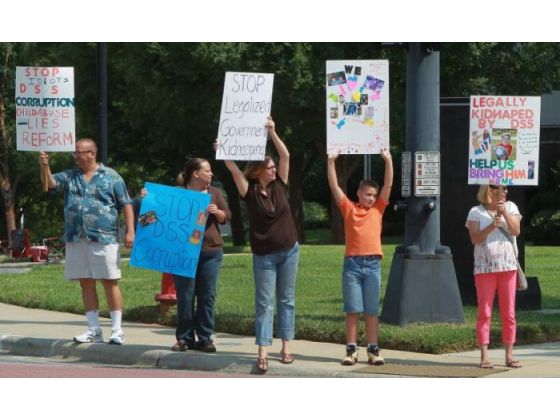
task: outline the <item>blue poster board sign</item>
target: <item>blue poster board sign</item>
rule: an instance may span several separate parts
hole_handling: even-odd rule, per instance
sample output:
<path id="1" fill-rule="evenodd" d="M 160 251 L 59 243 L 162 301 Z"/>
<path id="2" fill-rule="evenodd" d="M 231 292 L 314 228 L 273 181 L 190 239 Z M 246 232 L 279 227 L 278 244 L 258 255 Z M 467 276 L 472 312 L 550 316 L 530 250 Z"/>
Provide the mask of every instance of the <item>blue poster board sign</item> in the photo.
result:
<path id="1" fill-rule="evenodd" d="M 195 277 L 202 244 L 207 217 L 207 208 L 210 203 L 211 195 L 181 188 L 167 186 L 151 183 L 146 183 L 147 195 L 143 199 L 136 229 L 136 236 L 131 254 L 130 265 L 138 267 L 151 269 L 162 272 L 176 274 L 192 278 Z"/>

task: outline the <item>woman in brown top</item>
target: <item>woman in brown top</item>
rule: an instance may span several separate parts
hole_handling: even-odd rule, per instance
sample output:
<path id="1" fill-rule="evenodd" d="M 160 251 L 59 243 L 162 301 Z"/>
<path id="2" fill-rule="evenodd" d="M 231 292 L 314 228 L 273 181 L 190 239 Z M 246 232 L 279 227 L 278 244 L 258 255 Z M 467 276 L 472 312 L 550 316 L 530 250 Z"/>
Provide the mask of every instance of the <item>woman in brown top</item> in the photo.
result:
<path id="1" fill-rule="evenodd" d="M 201 224 L 206 226 L 195 279 L 174 274 L 174 281 L 177 299 L 177 318 L 176 335 L 177 343 L 172 347 L 172 351 L 184 351 L 188 349 L 194 349 L 206 352 L 215 352 L 216 348 L 211 337 L 214 331 L 215 319 L 215 303 L 217 287 L 217 279 L 223 258 L 223 241 L 217 224 L 225 224 L 231 217 L 230 211 L 219 189 L 210 186 L 213 174 L 208 160 L 193 157 L 185 165 L 183 173 L 184 188 L 195 191 L 211 194 L 211 200 L 206 213 L 199 216 Z"/>
<path id="2" fill-rule="evenodd" d="M 264 162 L 250 162 L 243 173 L 234 161 L 224 161 L 231 173 L 240 195 L 247 205 L 250 231 L 250 241 L 253 254 L 253 267 L 255 282 L 256 342 L 258 349 L 257 368 L 264 373 L 268 368 L 267 347 L 273 344 L 273 321 L 275 288 L 277 293 L 278 334 L 282 340 L 281 363 L 292 363 L 294 359 L 289 348 L 289 341 L 294 338 L 295 308 L 295 286 L 299 255 L 299 245 L 297 241 L 297 233 L 287 196 L 287 186 L 289 171 L 289 151 L 275 131 L 275 124 L 269 116 L 266 126 L 279 156 L 278 168 L 271 156 L 266 156 Z"/>

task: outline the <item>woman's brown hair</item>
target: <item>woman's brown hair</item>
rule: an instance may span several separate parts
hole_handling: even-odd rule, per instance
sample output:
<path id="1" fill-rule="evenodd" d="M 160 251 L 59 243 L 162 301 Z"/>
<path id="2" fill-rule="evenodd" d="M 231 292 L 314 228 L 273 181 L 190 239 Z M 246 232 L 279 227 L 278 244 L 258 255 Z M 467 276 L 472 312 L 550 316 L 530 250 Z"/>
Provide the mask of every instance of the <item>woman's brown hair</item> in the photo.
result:
<path id="1" fill-rule="evenodd" d="M 263 172 L 265 171 L 268 166 L 269 162 L 273 161 L 272 156 L 266 155 L 263 161 L 252 161 L 247 164 L 244 171 L 244 174 L 247 179 L 254 180 L 258 179 Z"/>
<path id="2" fill-rule="evenodd" d="M 207 159 L 199 158 L 190 158 L 185 164 L 182 174 L 183 182 L 183 186 L 188 185 L 194 172 L 195 171 L 200 170 L 203 163 L 208 161 Z M 178 177 L 177 181 L 180 182 Z"/>

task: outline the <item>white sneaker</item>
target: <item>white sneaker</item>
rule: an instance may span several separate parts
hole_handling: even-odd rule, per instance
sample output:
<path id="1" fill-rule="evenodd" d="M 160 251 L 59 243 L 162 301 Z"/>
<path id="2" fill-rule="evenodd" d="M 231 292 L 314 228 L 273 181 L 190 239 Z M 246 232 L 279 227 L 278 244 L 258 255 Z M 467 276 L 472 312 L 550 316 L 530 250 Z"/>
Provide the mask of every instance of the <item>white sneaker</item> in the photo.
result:
<path id="1" fill-rule="evenodd" d="M 371 365 L 382 365 L 385 363 L 384 359 L 380 354 L 381 347 L 377 346 L 373 348 L 368 348 L 367 352 L 368 358 L 368 364 Z"/>
<path id="2" fill-rule="evenodd" d="M 113 344 L 120 345 L 124 344 L 125 340 L 124 339 L 124 333 L 122 329 L 117 329 L 119 330 L 113 330 L 111 336 L 109 340 L 109 344 Z"/>
<path id="3" fill-rule="evenodd" d="M 103 342 L 102 332 L 100 328 L 87 328 L 86 332 L 73 338 L 74 342 L 81 343 L 99 343 Z"/>
<path id="4" fill-rule="evenodd" d="M 342 360 L 341 364 L 346 366 L 350 366 L 355 365 L 358 361 L 358 354 L 359 350 L 357 347 L 353 346 L 346 346 L 346 357 Z"/>

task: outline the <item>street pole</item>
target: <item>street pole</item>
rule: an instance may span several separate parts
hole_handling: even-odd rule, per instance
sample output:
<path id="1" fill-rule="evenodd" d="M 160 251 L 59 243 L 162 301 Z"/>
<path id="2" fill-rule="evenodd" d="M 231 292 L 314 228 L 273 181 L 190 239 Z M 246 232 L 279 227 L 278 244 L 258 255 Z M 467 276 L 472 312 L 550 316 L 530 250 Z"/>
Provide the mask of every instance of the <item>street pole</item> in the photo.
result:
<path id="1" fill-rule="evenodd" d="M 371 180 L 372 179 L 371 166 L 371 154 L 365 154 L 364 157 L 364 164 L 363 179 Z"/>
<path id="2" fill-rule="evenodd" d="M 414 322 L 439 322 L 464 323 L 464 315 L 450 248 L 440 245 L 440 203 L 439 199 L 441 183 L 440 177 L 439 132 L 439 51 L 432 46 L 421 43 L 409 43 L 407 63 L 406 136 L 406 166 L 403 159 L 403 183 L 402 194 L 405 200 L 397 203 L 394 208 L 405 212 L 405 244 L 396 248 L 392 263 L 381 319 L 385 323 L 404 325 Z"/>
<path id="3" fill-rule="evenodd" d="M 99 159 L 105 166 L 107 163 L 108 136 L 107 107 L 107 43 L 101 42 L 97 44 L 97 77 L 98 99 L 98 129 Z"/>

